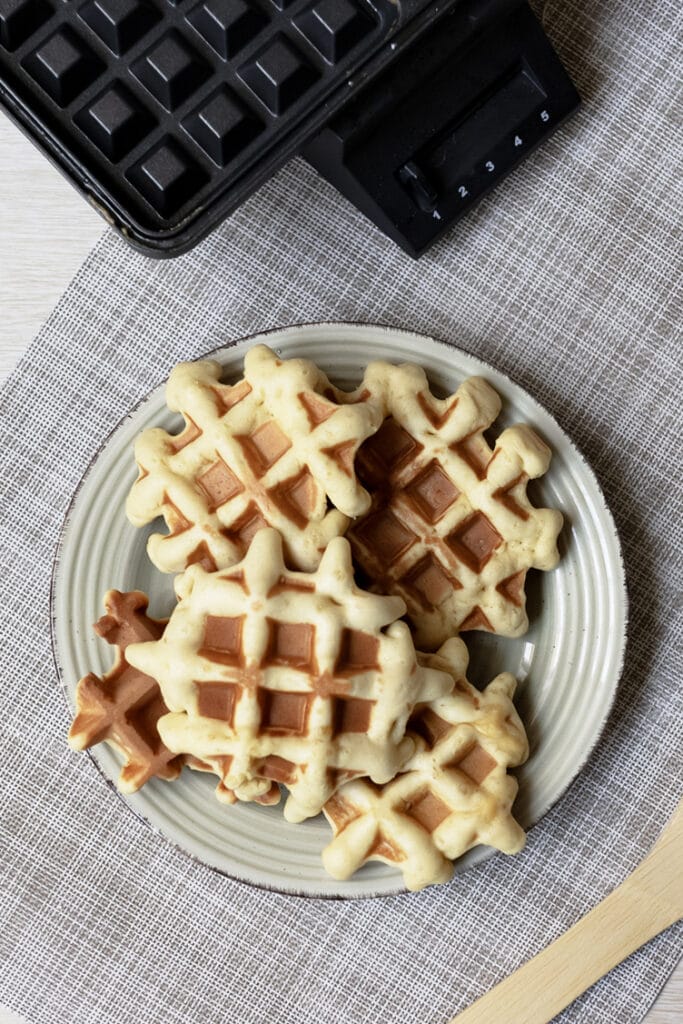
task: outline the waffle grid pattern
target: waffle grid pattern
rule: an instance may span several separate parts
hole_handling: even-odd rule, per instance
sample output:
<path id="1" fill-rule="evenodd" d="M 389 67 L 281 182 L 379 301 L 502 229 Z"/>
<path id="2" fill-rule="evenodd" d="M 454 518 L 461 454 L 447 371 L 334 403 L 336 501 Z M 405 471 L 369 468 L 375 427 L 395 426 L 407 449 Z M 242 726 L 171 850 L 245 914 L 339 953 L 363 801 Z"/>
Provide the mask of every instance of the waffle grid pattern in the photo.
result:
<path id="1" fill-rule="evenodd" d="M 155 428 L 144 432 L 135 445 L 140 474 L 127 502 L 129 520 L 140 527 L 162 514 L 170 531 L 168 535 L 153 534 L 147 547 L 152 562 L 164 572 L 178 572 L 197 562 L 210 571 L 232 565 L 242 557 L 257 530 L 267 525 L 277 528 L 284 538 L 287 556 L 293 567 L 312 572 L 328 542 L 345 531 L 348 518 L 367 509 L 370 498 L 356 480 L 353 463 L 358 446 L 381 423 L 381 411 L 375 403 L 334 390 L 323 373 L 306 360 L 281 360 L 263 345 L 246 353 L 244 379 L 235 385 L 221 385 L 219 365 L 207 361 L 176 366 L 166 389 L 169 407 L 184 414 L 185 428 L 177 437 Z"/>
<path id="2" fill-rule="evenodd" d="M 147 613 L 148 599 L 141 591 L 124 593 L 109 590 L 105 598 L 106 614 L 94 626 L 95 633 L 117 649 L 116 659 L 111 669 L 100 678 L 91 672 L 80 680 L 76 692 L 77 712 L 69 731 L 69 744 L 73 749 L 82 750 L 106 740 L 123 754 L 124 761 L 117 784 L 121 792 L 132 793 L 154 776 L 169 780 L 177 778 L 185 760 L 168 749 L 160 739 L 157 728 L 158 719 L 168 711 L 156 681 L 130 666 L 126 658 L 126 649 L 130 643 L 156 641 L 163 634 L 165 621 L 152 619 Z"/>
<path id="3" fill-rule="evenodd" d="M 434 656 L 422 658 L 425 663 L 449 671 L 454 681 L 452 693 L 417 709 L 408 724 L 416 743 L 416 752 L 393 780 L 380 788 L 365 780 L 350 781 L 329 800 L 324 810 L 336 836 L 323 853 L 323 863 L 334 877 L 347 878 L 370 859 L 379 859 L 402 870 L 407 887 L 413 890 L 451 878 L 454 860 L 474 846 L 483 843 L 512 855 L 524 846 L 524 833 L 510 813 L 517 791 L 517 781 L 507 770 L 524 762 L 529 754 L 526 734 L 512 702 L 517 681 L 508 672 L 497 676 L 481 694 L 465 679 L 468 653 L 463 641 L 453 637 Z"/>
<path id="4" fill-rule="evenodd" d="M 113 207 L 130 208 L 137 215 L 136 231 L 162 233 L 181 224 L 187 212 L 207 205 L 273 151 L 285 152 L 292 129 L 324 102 L 354 69 L 374 52 L 396 23 L 396 10 L 387 0 L 201 0 L 89 0 L 83 3 L 64 3 L 59 0 L 8 0 L 0 6 L 0 77 L 32 117 L 46 124 L 62 149 L 67 148 L 111 198 Z"/>
<path id="5" fill-rule="evenodd" d="M 334 791 L 351 776 L 362 774 L 381 784 L 392 778 L 413 751 L 414 742 L 405 736 L 406 724 L 415 704 L 450 690 L 453 679 L 443 670 L 418 666 L 408 625 L 395 621 L 405 608 L 401 599 L 364 593 L 354 585 L 349 546 L 342 537 L 330 543 L 315 574 L 290 573 L 284 566 L 280 536 L 273 529 L 258 532 L 243 562 L 229 571 L 209 574 L 196 565 L 176 581 L 180 601 L 160 641 L 132 646 L 126 654 L 133 665 L 157 679 L 170 711 L 159 723 L 159 733 L 170 749 L 205 759 L 224 758 L 223 784 L 246 801 L 263 794 L 273 780 L 286 784 L 290 793 L 284 815 L 293 822 L 317 814 Z"/>
<path id="6" fill-rule="evenodd" d="M 517 637 L 528 629 L 524 585 L 528 568 L 550 569 L 558 562 L 556 539 L 563 521 L 559 511 L 533 508 L 526 494 L 527 482 L 547 471 L 551 451 L 527 425 L 505 429 L 492 449 L 484 436 L 500 412 L 500 397 L 482 378 L 469 378 L 450 398 L 434 398 L 424 373 L 418 366 L 376 363 L 369 365 L 364 384 L 379 401 L 381 395 L 387 416 L 380 430 L 362 446 L 357 462 L 357 474 L 373 495 L 372 509 L 353 523 L 348 533 L 354 556 L 378 593 L 398 593 L 406 602 L 418 646 L 433 649 L 460 630 L 479 629 Z"/>

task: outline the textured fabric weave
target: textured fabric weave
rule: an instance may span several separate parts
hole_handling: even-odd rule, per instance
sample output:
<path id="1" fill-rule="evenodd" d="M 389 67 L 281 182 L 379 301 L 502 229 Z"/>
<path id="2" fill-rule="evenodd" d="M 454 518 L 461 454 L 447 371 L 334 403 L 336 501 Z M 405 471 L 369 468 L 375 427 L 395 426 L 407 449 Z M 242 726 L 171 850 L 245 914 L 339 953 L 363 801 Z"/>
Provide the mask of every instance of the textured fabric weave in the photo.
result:
<path id="1" fill-rule="evenodd" d="M 675 88 L 682 16 L 675 0 L 555 0 L 543 7 L 544 23 L 585 99 L 584 110 L 417 264 L 404 255 L 300 161 L 294 161 L 197 250 L 174 262 L 156 263 L 133 253 L 110 232 L 95 249 L 2 393 L 0 425 L 0 631 L 3 653 L 0 725 L 0 1002 L 34 1024 L 262 1024 L 440 1024 L 556 937 L 620 882 L 652 845 L 682 789 L 681 538 L 680 465 L 680 225 L 679 154 L 672 143 L 681 111 Z M 136 400 L 165 377 L 172 364 L 259 329 L 319 318 L 386 322 L 450 339 L 511 375 L 548 407 L 594 465 L 625 543 L 631 603 L 631 627 L 624 678 L 602 742 L 577 782 L 531 834 L 525 852 L 514 859 L 498 857 L 434 891 L 383 900 L 352 902 L 303 901 L 245 888 L 190 862 L 128 813 L 85 757 L 67 752 L 67 718 L 50 655 L 48 602 L 51 560 L 67 503 L 95 448 Z M 562 1022 L 639 1022 L 681 953 L 681 927 L 672 929 L 626 962 L 561 1016 Z"/>

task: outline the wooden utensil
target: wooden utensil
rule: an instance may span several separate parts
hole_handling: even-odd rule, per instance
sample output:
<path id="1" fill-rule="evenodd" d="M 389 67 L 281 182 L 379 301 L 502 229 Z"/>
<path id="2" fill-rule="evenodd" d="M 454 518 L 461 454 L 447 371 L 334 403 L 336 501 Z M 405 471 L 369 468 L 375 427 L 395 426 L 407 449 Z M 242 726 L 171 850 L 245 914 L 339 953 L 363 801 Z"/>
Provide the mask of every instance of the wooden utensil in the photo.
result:
<path id="1" fill-rule="evenodd" d="M 683 803 L 682 801 L 656 844 L 636 870 L 606 898 L 562 936 L 465 1010 L 452 1019 L 450 1024 L 547 1024 L 568 1005 L 614 967 L 641 946 L 683 917 Z"/>

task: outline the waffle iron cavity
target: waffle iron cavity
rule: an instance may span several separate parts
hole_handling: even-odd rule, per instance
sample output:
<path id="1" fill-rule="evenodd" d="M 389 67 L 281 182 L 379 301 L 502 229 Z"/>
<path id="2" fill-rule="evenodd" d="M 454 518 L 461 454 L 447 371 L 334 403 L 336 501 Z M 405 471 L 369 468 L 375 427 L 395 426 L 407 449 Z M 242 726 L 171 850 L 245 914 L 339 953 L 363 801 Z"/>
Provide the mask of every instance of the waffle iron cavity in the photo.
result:
<path id="1" fill-rule="evenodd" d="M 297 152 L 305 152 L 318 168 L 413 256 L 426 248 L 460 211 L 433 217 L 438 186 L 428 180 L 430 172 L 410 157 L 393 167 L 391 147 L 424 149 L 414 130 L 401 140 L 401 97 L 392 82 L 403 66 L 409 72 L 411 91 L 426 105 L 421 121 L 431 137 L 445 126 L 430 124 L 430 87 L 420 68 L 434 76 L 433 32 L 440 41 L 438 58 L 449 82 L 450 103 L 436 105 L 446 126 L 473 115 L 463 107 L 458 53 L 474 41 L 490 47 L 486 35 L 505 15 L 533 19 L 524 2 L 507 0 L 281 0 L 0 0 L 0 103 L 96 207 L 131 242 L 153 255 L 175 255 L 191 247 Z M 366 110 L 380 117 L 385 142 L 376 182 L 367 184 L 367 162 L 378 127 L 365 119 Z M 578 101 L 574 92 L 565 96 L 540 134 L 553 129 Z M 390 202 L 405 206 L 398 218 L 384 207 L 382 178 L 390 177 Z M 554 62 L 554 77 L 569 82 L 539 27 L 533 22 Z M 533 114 L 534 97 L 517 82 L 517 93 Z M 539 82 L 536 99 L 548 97 L 549 87 Z M 357 111 L 342 127 L 338 126 L 346 108 Z M 516 67 L 525 55 L 515 52 L 507 55 Z M 420 222 L 425 211 L 432 220 L 427 229 Z"/>

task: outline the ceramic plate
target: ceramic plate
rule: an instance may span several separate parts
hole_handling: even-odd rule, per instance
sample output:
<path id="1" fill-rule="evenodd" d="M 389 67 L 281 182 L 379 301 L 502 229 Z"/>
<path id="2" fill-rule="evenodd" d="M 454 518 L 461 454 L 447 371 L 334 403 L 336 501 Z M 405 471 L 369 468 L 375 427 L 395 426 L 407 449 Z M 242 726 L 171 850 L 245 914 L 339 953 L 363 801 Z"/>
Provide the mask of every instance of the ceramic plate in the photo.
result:
<path id="1" fill-rule="evenodd" d="M 417 361 L 425 368 L 435 391 L 452 392 L 468 375 L 483 375 L 503 396 L 500 428 L 522 420 L 533 425 L 554 450 L 550 473 L 530 487 L 533 502 L 561 509 L 565 517 L 559 568 L 549 573 L 530 573 L 528 584 L 529 633 L 517 641 L 472 633 L 465 634 L 472 656 L 471 680 L 480 687 L 501 670 L 513 671 L 519 681 L 517 704 L 530 736 L 532 754 L 519 773 L 520 791 L 514 812 L 527 829 L 540 819 L 576 776 L 598 740 L 617 687 L 624 651 L 626 606 L 623 566 L 615 525 L 591 469 L 552 417 L 528 394 L 492 368 L 456 348 L 408 332 L 371 325 L 321 324 L 286 328 L 248 339 L 210 354 L 223 365 L 225 381 L 240 378 L 245 349 L 263 340 L 282 355 L 312 358 L 339 386 L 356 386 L 368 360 Z M 56 560 L 52 594 L 52 627 L 56 666 L 72 711 L 77 680 L 89 670 L 101 674 L 110 667 L 113 651 L 93 634 L 91 625 L 103 612 L 101 599 L 108 588 L 149 592 L 152 615 L 168 615 L 174 603 L 171 578 L 158 574 L 145 555 L 147 537 L 159 524 L 138 531 L 128 524 L 124 512 L 125 497 L 137 474 L 132 452 L 133 441 L 142 429 L 156 425 L 175 432 L 181 425 L 180 417 L 167 411 L 162 386 L 145 398 L 117 427 L 94 458 L 75 495 L 66 518 Z M 323 870 L 319 854 L 331 835 L 323 817 L 296 826 L 286 823 L 279 808 L 240 804 L 230 808 L 215 801 L 213 777 L 186 769 L 175 783 L 153 780 L 124 802 L 176 846 L 209 866 L 247 883 L 308 896 L 361 897 L 403 892 L 401 874 L 378 862 L 366 866 L 349 882 L 334 882 Z M 91 751 L 94 760 L 108 781 L 117 779 L 120 757 L 104 744 Z M 479 847 L 462 858 L 458 868 L 479 863 L 492 852 Z"/>

